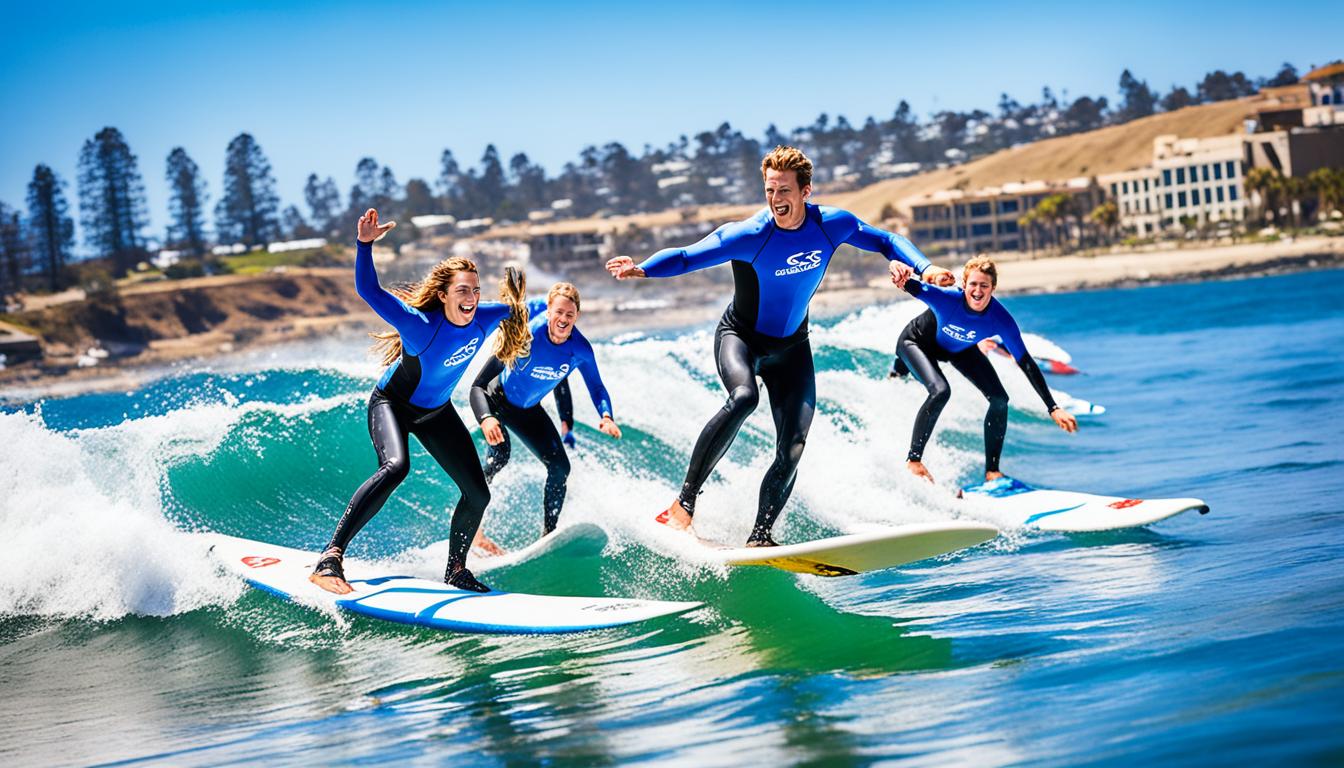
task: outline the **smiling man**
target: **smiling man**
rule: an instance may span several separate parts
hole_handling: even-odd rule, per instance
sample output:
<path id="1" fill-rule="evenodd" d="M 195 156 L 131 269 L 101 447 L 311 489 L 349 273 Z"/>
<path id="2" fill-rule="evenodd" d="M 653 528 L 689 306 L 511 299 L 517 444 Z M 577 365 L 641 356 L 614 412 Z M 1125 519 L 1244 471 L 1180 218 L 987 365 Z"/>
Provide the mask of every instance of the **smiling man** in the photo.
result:
<path id="1" fill-rule="evenodd" d="M 815 378 L 807 324 L 809 304 L 836 249 L 842 242 L 886 256 L 893 276 L 902 280 L 916 270 L 928 282 L 951 285 L 955 277 L 945 269 L 933 266 L 908 239 L 870 226 L 843 209 L 810 204 L 812 164 L 799 149 L 780 146 L 768 154 L 761 163 L 767 207 L 751 218 L 722 226 L 691 247 L 664 249 L 637 266 L 629 256 L 611 259 L 605 267 L 617 279 L 675 276 L 729 262 L 734 274 L 734 297 L 718 326 L 715 339 L 716 364 L 729 397 L 723 407 L 711 418 L 696 442 L 681 493 L 658 519 L 676 528 L 690 527 L 700 489 L 759 400 L 758 375 L 766 387 L 777 432 L 775 457 L 762 483 L 755 523 L 747 546 L 774 546 L 771 530 L 792 490 L 815 405 Z"/>

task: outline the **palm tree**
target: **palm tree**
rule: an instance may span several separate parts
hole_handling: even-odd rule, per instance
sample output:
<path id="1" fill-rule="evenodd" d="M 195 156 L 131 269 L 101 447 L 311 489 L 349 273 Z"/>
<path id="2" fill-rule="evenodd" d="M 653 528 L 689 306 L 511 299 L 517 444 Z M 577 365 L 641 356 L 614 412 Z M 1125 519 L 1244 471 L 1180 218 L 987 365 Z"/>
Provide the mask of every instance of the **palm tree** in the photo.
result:
<path id="1" fill-rule="evenodd" d="M 1036 229 L 1039 218 L 1035 209 L 1028 211 L 1018 219 L 1018 225 L 1027 246 L 1027 250 L 1029 255 L 1033 253 L 1036 245 Z"/>
<path id="2" fill-rule="evenodd" d="M 1307 176 L 1307 183 L 1316 194 L 1318 204 L 1316 213 L 1318 222 L 1326 220 L 1331 212 L 1339 209 L 1344 201 L 1344 169 L 1319 168 Z"/>
<path id="3" fill-rule="evenodd" d="M 1114 238 L 1114 233 L 1119 221 L 1118 205 L 1113 201 L 1108 200 L 1095 207 L 1089 215 L 1089 220 L 1099 228 L 1104 235 L 1107 245 L 1113 244 Z"/>
<path id="4" fill-rule="evenodd" d="M 1256 194 L 1259 201 L 1257 213 L 1257 220 L 1262 224 L 1266 223 L 1267 218 L 1266 214 L 1272 212 L 1277 221 L 1277 204 L 1282 185 L 1282 178 L 1276 170 L 1262 167 L 1250 169 L 1246 174 L 1244 184 L 1247 192 Z"/>

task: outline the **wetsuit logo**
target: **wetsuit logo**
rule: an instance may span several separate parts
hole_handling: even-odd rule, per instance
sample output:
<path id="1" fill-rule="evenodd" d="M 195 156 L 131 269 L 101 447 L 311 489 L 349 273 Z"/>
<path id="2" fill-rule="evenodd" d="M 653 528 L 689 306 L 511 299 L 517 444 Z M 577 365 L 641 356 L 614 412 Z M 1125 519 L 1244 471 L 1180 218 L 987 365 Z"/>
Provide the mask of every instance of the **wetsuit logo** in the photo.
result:
<path id="1" fill-rule="evenodd" d="M 538 366 L 531 369 L 530 374 L 535 379 L 550 381 L 557 381 L 563 379 L 568 373 L 570 369 L 570 365 L 565 363 L 556 368 L 549 366 Z"/>
<path id="2" fill-rule="evenodd" d="M 473 337 L 468 343 L 453 353 L 444 363 L 444 367 L 451 367 L 459 365 L 472 359 L 476 353 L 480 337 Z"/>
<path id="3" fill-rule="evenodd" d="M 954 339 L 965 342 L 976 342 L 977 331 L 973 329 L 965 329 L 960 326 L 948 323 L 941 328 L 942 332 Z"/>
<path id="4" fill-rule="evenodd" d="M 796 274 L 821 267 L 821 250 L 810 251 L 797 253 L 787 257 L 786 262 L 788 266 L 775 271 L 775 276 L 780 277 Z"/>

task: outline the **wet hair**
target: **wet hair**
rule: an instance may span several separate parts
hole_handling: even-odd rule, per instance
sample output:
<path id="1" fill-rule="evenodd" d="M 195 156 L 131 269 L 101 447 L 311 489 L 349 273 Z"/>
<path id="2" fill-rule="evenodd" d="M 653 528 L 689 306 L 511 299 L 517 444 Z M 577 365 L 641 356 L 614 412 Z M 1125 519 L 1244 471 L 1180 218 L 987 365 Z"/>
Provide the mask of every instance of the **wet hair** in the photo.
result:
<path id="1" fill-rule="evenodd" d="M 504 319 L 499 328 L 494 347 L 494 355 L 512 369 L 516 360 L 530 354 L 530 344 L 532 337 L 528 327 L 528 311 L 526 305 L 526 281 L 525 274 L 520 268 L 508 267 L 500 283 L 500 300 L 510 307 L 510 315 Z"/>
<path id="2" fill-rule="evenodd" d="M 510 366 L 514 360 L 527 354 L 531 336 L 527 332 L 528 319 L 525 304 L 525 278 L 520 271 L 510 268 L 501 284 L 501 300 L 510 306 L 511 314 L 501 324 L 494 353 Z M 444 311 L 444 305 L 438 295 L 447 292 L 455 276 L 462 272 L 478 273 L 475 262 L 462 257 L 453 257 L 437 263 L 421 281 L 389 290 L 407 304 L 431 316 Z M 376 340 L 372 348 L 381 354 L 383 366 L 390 365 L 398 360 L 403 352 L 402 340 L 396 331 L 369 334 Z"/>
<path id="3" fill-rule="evenodd" d="M 566 282 L 558 282 L 553 285 L 548 293 L 547 300 L 548 307 L 558 295 L 570 299 L 574 304 L 577 312 L 580 308 L 580 299 L 578 289 L 573 284 Z"/>
<path id="4" fill-rule="evenodd" d="M 997 287 L 997 267 L 994 261 L 990 258 L 986 256 L 977 256 L 967 261 L 963 269 L 963 285 L 968 280 L 971 272 L 976 270 L 984 272 L 990 277 L 992 286 Z"/>
<path id="5" fill-rule="evenodd" d="M 765 177 L 767 170 L 785 171 L 790 170 L 795 172 L 800 189 L 811 184 L 813 167 L 812 163 L 801 150 L 794 147 L 779 145 L 763 158 L 761 166 L 762 177 Z"/>

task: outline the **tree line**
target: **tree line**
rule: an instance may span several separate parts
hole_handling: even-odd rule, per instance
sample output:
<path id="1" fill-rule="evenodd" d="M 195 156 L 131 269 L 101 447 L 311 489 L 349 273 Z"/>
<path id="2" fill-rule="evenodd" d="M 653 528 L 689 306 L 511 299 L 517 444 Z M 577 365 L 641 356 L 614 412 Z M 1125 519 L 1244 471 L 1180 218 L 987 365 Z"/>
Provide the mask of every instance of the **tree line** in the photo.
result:
<path id="1" fill-rule="evenodd" d="M 354 184 L 344 197 L 332 177 L 310 173 L 303 189 L 305 212 L 296 205 L 282 206 L 268 160 L 254 136 L 241 132 L 226 147 L 222 190 L 213 210 L 213 233 L 206 223 L 210 197 L 198 165 L 181 146 L 174 148 L 164 162 L 170 213 L 162 239 L 147 236 L 147 209 L 138 160 L 118 128 L 106 127 L 84 143 L 77 164 L 80 229 L 87 250 L 119 276 L 146 258 L 152 239 L 194 258 L 206 257 L 210 243 L 259 245 L 279 239 L 339 235 L 345 222 L 372 205 L 403 221 L 391 243 L 394 247 L 417 236 L 408 216 L 439 213 L 467 219 L 519 220 L 538 210 L 565 217 L 660 210 L 676 206 L 748 202 L 759 198 L 759 157 L 777 143 L 806 146 L 816 165 L 815 183 L 838 188 L 858 186 L 932 165 L 958 162 L 1034 140 L 1086 131 L 1192 105 L 1252 95 L 1261 86 L 1297 83 L 1297 70 L 1286 62 L 1274 77 L 1252 80 L 1241 72 L 1212 71 L 1191 88 L 1175 85 L 1163 96 L 1126 69 L 1119 78 L 1120 99 L 1114 108 L 1105 96 L 1059 97 L 1046 86 L 1038 102 L 1024 104 L 1002 94 L 995 112 L 942 110 L 921 121 L 906 101 L 900 101 L 888 119 L 869 117 L 857 126 L 843 116 L 819 115 L 813 122 L 784 133 L 772 123 L 757 140 L 726 123 L 657 148 L 646 144 L 637 156 L 619 142 L 587 146 L 553 177 L 521 151 L 507 161 L 491 143 L 475 166 L 464 168 L 449 148 L 441 153 L 437 178 L 398 181 L 392 169 L 367 156 L 357 163 Z M 26 215 L 0 201 L 0 296 L 33 284 L 55 291 L 69 284 L 75 230 L 63 181 L 46 164 L 38 164 L 29 183 Z"/>

